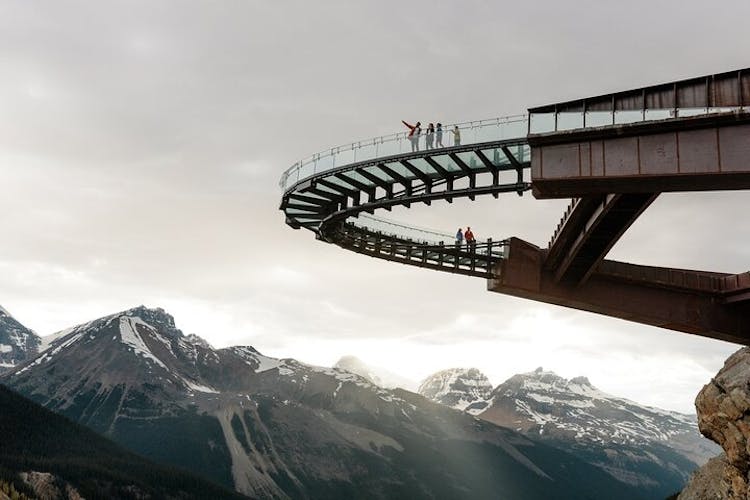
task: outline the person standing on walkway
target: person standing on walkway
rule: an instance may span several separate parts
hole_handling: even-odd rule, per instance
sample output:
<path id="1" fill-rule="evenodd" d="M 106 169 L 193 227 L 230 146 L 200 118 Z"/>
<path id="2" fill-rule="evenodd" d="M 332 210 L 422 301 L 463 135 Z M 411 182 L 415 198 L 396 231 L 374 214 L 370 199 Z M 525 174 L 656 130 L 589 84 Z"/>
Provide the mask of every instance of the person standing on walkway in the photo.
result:
<path id="1" fill-rule="evenodd" d="M 443 132 L 442 124 L 441 123 L 437 123 L 436 132 L 436 147 L 442 148 L 444 146 L 442 142 Z"/>
<path id="2" fill-rule="evenodd" d="M 426 149 L 433 149 L 434 147 L 434 138 L 435 130 L 434 126 L 431 122 L 428 126 L 426 133 Z"/>
<path id="3" fill-rule="evenodd" d="M 411 125 L 408 123 L 402 120 L 402 122 L 409 130 L 407 137 L 411 143 L 412 152 L 419 151 L 419 135 L 421 131 L 421 124 L 418 120 L 415 125 Z"/>
<path id="4" fill-rule="evenodd" d="M 453 130 L 454 142 L 454 146 L 460 146 L 461 144 L 461 136 L 460 131 L 458 126 L 456 125 Z"/>
<path id="5" fill-rule="evenodd" d="M 461 228 L 459 228 L 456 234 L 455 238 L 456 242 L 456 246 L 460 249 L 461 245 L 463 244 L 464 236 L 464 235 Z"/>
<path id="6" fill-rule="evenodd" d="M 467 226 L 467 228 L 464 234 L 465 239 L 467 244 L 467 249 L 471 250 L 475 244 L 475 240 L 473 232 L 472 232 L 470 227 Z"/>

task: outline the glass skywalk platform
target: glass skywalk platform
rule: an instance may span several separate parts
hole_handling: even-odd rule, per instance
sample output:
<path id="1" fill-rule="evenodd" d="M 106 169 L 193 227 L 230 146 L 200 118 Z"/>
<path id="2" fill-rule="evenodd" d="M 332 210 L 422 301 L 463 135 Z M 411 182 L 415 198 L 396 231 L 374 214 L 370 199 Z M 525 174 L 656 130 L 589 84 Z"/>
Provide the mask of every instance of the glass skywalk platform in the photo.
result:
<path id="1" fill-rule="evenodd" d="M 589 131 L 644 122 L 674 122 L 707 115 L 746 111 L 750 87 L 750 70 L 732 72 L 532 108 L 529 114 L 443 125 L 441 138 L 436 133 L 429 139 L 425 127 L 417 138 L 410 138 L 405 131 L 336 147 L 317 153 L 294 164 L 282 174 L 279 184 L 284 193 L 281 206 L 289 226 L 313 231 L 317 238 L 362 253 L 389 260 L 465 274 L 492 277 L 496 262 L 503 258 L 505 240 L 479 242 L 471 246 L 456 246 L 452 234 L 413 227 L 407 224 L 366 215 L 400 205 L 408 207 L 413 203 L 452 202 L 455 198 L 512 193 L 522 194 L 531 187 L 529 138 Z M 574 210 L 568 210 L 556 233 Z"/>

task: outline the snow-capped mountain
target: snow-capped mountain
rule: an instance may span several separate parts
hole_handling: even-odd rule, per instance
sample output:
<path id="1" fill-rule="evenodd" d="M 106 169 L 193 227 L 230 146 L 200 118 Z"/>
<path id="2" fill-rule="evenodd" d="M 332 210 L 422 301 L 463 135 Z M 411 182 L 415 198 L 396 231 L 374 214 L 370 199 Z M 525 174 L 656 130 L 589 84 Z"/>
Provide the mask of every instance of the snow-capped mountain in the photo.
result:
<path id="1" fill-rule="evenodd" d="M 651 442 L 671 442 L 683 435 L 698 435 L 696 416 L 649 407 L 605 393 L 593 386 L 586 377 L 577 377 L 569 380 L 538 367 L 534 372 L 514 375 L 492 391 L 489 408 L 480 416 L 486 419 L 517 430 L 603 443 L 636 444 Z"/>
<path id="2" fill-rule="evenodd" d="M 532 372 L 514 375 L 494 389 L 488 400 L 488 408 L 478 416 L 482 419 L 523 432 L 574 451 L 594 465 L 598 465 L 623 481 L 657 487 L 661 484 L 660 494 L 676 483 L 685 481 L 692 470 L 720 452 L 720 448 L 699 434 L 696 417 L 646 406 L 605 393 L 592 385 L 586 377 L 567 379 L 539 368 Z"/>
<path id="3" fill-rule="evenodd" d="M 25 327 L 14 318 L 4 308 L 0 307 L 0 372 L 10 369 L 36 356 L 41 342 L 40 337 L 31 330 Z"/>
<path id="4" fill-rule="evenodd" d="M 477 415 L 486 409 L 488 405 L 488 399 L 493 389 L 492 385 L 489 380 L 482 372 L 475 368 L 455 368 L 441 371 L 431 375 L 422 381 L 417 391 L 427 398 L 452 408 L 464 411 L 473 415 Z"/>
<path id="5" fill-rule="evenodd" d="M 398 388 L 413 391 L 416 386 L 415 382 L 381 367 L 371 365 L 354 356 L 349 355 L 341 357 L 333 367 L 357 374 L 365 378 L 374 384 L 388 389 Z"/>
<path id="6" fill-rule="evenodd" d="M 33 360 L 0 376 L 0 382 L 53 410 L 90 427 L 147 458 L 186 468 L 256 498 L 498 498 L 558 499 L 569 498 L 644 499 L 640 491 L 571 454 L 496 425 L 444 407 L 407 391 L 380 387 L 363 377 L 341 369 L 310 366 L 291 359 L 270 358 L 251 347 L 214 349 L 184 335 L 164 310 L 139 307 L 74 327 L 55 336 L 48 349 Z"/>

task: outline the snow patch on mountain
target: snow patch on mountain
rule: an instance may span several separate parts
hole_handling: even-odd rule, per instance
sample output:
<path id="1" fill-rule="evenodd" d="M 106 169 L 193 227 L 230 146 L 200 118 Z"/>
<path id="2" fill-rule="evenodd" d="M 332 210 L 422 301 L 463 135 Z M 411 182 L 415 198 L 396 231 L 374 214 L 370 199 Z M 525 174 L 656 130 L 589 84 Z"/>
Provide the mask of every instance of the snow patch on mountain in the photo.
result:
<path id="1" fill-rule="evenodd" d="M 153 331 L 153 328 L 139 317 L 124 316 L 120 318 L 120 334 L 122 342 L 133 349 L 136 354 L 152 361 L 167 370 L 167 366 L 152 353 L 142 338 L 138 331 L 137 327 L 140 326 Z"/>
<path id="2" fill-rule="evenodd" d="M 182 382 L 191 390 L 206 393 L 218 394 L 221 392 L 209 386 L 196 383 L 184 378 L 183 377 Z"/>

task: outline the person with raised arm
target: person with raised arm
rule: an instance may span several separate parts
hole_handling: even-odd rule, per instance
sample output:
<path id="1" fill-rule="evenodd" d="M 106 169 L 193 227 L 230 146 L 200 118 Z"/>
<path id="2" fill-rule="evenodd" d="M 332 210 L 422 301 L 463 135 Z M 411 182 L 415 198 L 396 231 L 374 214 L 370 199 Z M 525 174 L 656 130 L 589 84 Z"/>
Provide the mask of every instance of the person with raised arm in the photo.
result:
<path id="1" fill-rule="evenodd" d="M 421 132 L 421 124 L 418 120 L 415 125 L 411 125 L 402 119 L 402 123 L 410 130 L 406 137 L 410 140 L 412 152 L 419 151 L 419 136 Z"/>

